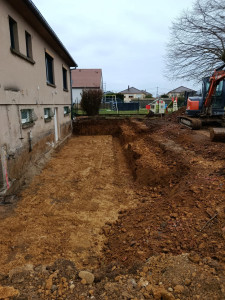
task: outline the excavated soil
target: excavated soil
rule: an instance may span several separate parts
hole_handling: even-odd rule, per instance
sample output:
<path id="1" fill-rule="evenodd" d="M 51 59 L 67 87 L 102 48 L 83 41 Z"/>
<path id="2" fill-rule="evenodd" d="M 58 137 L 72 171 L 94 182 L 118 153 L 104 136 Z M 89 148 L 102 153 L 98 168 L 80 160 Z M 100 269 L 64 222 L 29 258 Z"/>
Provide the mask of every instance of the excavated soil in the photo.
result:
<path id="1" fill-rule="evenodd" d="M 74 126 L 74 135 L 62 149 L 53 156 L 42 172 L 7 205 L 0 206 L 0 225 L 2 229 L 0 235 L 0 299 L 153 299 L 225 299 L 225 163 L 224 159 L 225 143 L 211 143 L 208 129 L 193 131 L 182 127 L 175 122 L 178 113 L 165 118 L 140 120 L 131 119 L 117 120 L 92 119 L 86 118 L 77 120 Z M 85 270 L 85 277 L 78 272 Z"/>

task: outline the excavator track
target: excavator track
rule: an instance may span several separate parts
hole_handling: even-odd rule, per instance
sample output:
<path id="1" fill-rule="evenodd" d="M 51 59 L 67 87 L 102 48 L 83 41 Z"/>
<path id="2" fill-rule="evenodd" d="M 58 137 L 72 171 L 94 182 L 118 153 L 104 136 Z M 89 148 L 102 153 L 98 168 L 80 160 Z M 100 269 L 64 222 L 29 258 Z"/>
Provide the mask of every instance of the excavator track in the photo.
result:
<path id="1" fill-rule="evenodd" d="M 193 130 L 197 130 L 201 128 L 202 126 L 202 121 L 199 119 L 191 118 L 183 116 L 179 116 L 178 118 L 178 122 L 183 125 Z"/>

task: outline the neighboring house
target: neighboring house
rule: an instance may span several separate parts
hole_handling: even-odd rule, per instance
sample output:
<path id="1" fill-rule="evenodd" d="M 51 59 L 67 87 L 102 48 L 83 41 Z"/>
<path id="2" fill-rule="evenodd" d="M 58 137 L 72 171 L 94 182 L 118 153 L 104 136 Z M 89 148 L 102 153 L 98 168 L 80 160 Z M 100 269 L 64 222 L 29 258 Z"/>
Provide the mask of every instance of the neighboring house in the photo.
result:
<path id="1" fill-rule="evenodd" d="M 70 67 L 77 67 L 76 63 L 31 0 L 0 0 L 0 43 L 1 47 L 0 56 L 0 128 L 1 132 L 0 137 L 0 193 L 4 194 L 11 186 L 10 192 L 18 185 L 29 163 L 33 161 L 56 145 L 71 133 L 71 119 L 70 115 L 71 101 Z"/>
<path id="2" fill-rule="evenodd" d="M 190 96 L 195 94 L 197 92 L 193 90 L 185 87 L 183 86 L 181 86 L 177 88 L 167 93 L 167 94 L 170 98 L 173 97 L 181 97 L 185 95 L 185 92 L 188 92 Z"/>
<path id="3" fill-rule="evenodd" d="M 118 93 L 125 95 L 124 96 L 124 102 L 129 102 L 133 100 L 134 99 L 144 99 L 146 95 L 146 92 L 141 90 L 139 90 L 133 87 L 129 87 L 128 85 L 128 89 L 124 90 Z"/>
<path id="4" fill-rule="evenodd" d="M 72 95 L 73 103 L 80 103 L 81 99 L 81 94 L 83 89 L 102 89 L 103 91 L 103 83 L 102 70 L 100 69 L 74 69 L 71 71 L 72 79 Z"/>

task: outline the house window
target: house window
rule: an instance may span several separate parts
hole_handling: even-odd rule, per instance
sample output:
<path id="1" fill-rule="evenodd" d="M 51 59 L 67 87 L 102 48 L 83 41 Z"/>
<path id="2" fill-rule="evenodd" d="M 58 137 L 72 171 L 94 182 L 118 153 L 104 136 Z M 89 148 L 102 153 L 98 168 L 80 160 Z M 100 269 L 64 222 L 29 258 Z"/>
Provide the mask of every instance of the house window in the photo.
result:
<path id="1" fill-rule="evenodd" d="M 21 112 L 21 118 L 22 128 L 26 128 L 30 126 L 33 126 L 34 125 L 34 121 L 38 120 L 37 119 L 37 118 L 36 114 L 35 114 L 33 109 L 22 109 Z"/>
<path id="2" fill-rule="evenodd" d="M 67 70 L 63 67 L 62 67 L 63 81 L 63 89 L 67 91 L 68 90 L 67 79 Z"/>
<path id="3" fill-rule="evenodd" d="M 13 50 L 17 50 L 18 52 L 19 48 L 18 35 L 17 23 L 10 17 L 9 18 L 9 23 L 10 35 L 11 47 Z"/>
<path id="4" fill-rule="evenodd" d="M 64 106 L 64 116 L 70 115 L 69 114 L 71 111 L 69 107 L 70 106 Z"/>
<path id="5" fill-rule="evenodd" d="M 51 108 L 44 108 L 44 118 L 45 122 L 47 122 L 51 121 L 51 120 L 54 115 L 54 114 Z"/>
<path id="6" fill-rule="evenodd" d="M 46 75 L 47 83 L 51 85 L 54 85 L 54 68 L 53 64 L 54 60 L 53 57 L 52 57 L 47 53 L 45 53 L 45 57 L 46 69 Z"/>
<path id="7" fill-rule="evenodd" d="M 32 49 L 31 36 L 28 32 L 25 31 L 26 48 L 26 54 L 28 58 L 32 58 L 33 57 L 32 53 Z"/>

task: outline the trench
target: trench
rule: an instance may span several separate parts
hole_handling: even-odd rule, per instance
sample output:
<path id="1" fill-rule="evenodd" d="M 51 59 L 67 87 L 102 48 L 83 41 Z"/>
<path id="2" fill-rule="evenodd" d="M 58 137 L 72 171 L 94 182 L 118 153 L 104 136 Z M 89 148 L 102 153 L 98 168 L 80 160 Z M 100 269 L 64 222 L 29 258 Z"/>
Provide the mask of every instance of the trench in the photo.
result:
<path id="1" fill-rule="evenodd" d="M 73 123 L 73 135 L 62 148 L 55 152 L 40 174 L 33 178 L 31 184 L 22 190 L 17 204 L 11 212 L 6 214 L 1 209 L 0 226 L 5 229 L 0 232 L 0 265 L 1 269 L 0 280 L 9 286 L 13 285 L 21 291 L 21 295 L 35 295 L 34 299 L 59 299 L 51 286 L 58 287 L 58 293 L 62 291 L 59 277 L 63 276 L 63 282 L 68 281 L 70 286 L 76 286 L 73 290 L 64 285 L 64 299 L 88 299 L 91 293 L 95 293 L 96 299 L 105 299 L 106 292 L 110 299 L 135 298 L 120 294 L 126 289 L 130 292 L 127 279 L 141 281 L 145 277 L 159 289 L 158 282 L 164 282 L 167 290 L 176 273 L 182 285 L 190 269 L 189 276 L 198 268 L 206 268 L 197 264 L 200 259 L 212 258 L 216 261 L 224 261 L 224 240 L 221 234 L 221 225 L 224 220 L 220 215 L 223 210 L 205 227 L 209 215 L 213 216 L 213 209 L 223 200 L 222 179 L 215 181 L 216 172 L 211 176 L 211 172 L 221 170 L 221 162 L 209 161 L 189 148 L 174 137 L 175 130 L 155 130 L 154 124 L 148 128 L 143 121 L 131 119 L 80 118 Z M 77 270 L 89 270 L 95 275 L 95 282 L 91 285 L 84 285 L 77 274 Z M 131 291 L 142 300 L 142 289 L 138 286 Z M 193 259 L 197 258 L 196 264 L 187 258 L 194 251 Z M 212 187 L 207 183 L 213 179 Z M 125 281 L 120 282 L 124 274 Z M 204 227 L 208 231 L 201 232 Z M 122 285 L 117 290 L 118 283 Z M 28 273 L 27 268 L 33 270 Z M 155 275 L 149 277 L 150 272 Z M 110 290 L 113 285 L 116 289 Z M 163 299 L 165 294 L 160 294 Z M 14 274 L 11 278 L 8 274 Z"/>

